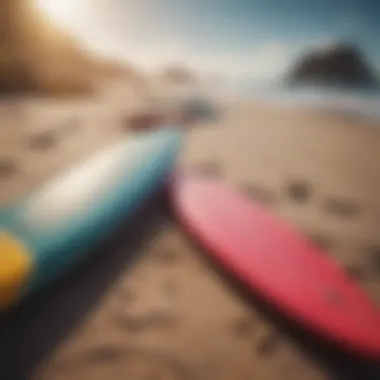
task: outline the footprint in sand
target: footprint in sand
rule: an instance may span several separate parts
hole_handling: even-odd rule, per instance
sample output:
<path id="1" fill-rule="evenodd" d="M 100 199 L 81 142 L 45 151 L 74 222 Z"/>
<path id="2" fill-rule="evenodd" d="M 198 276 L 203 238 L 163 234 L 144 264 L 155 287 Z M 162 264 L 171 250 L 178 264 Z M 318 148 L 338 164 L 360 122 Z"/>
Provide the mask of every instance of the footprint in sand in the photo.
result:
<path id="1" fill-rule="evenodd" d="M 250 318 L 244 317 L 246 318 L 241 318 L 233 322 L 231 327 L 233 334 L 239 338 L 243 338 L 251 336 L 255 329 L 255 325 L 254 321 Z"/>
<path id="2" fill-rule="evenodd" d="M 122 130 L 126 132 L 133 131 L 142 131 L 151 129 L 157 127 L 164 122 L 165 118 L 161 113 L 151 112 L 144 113 L 140 113 L 132 115 L 133 116 L 127 115 L 122 122 Z"/>
<path id="3" fill-rule="evenodd" d="M 332 243 L 331 239 L 327 236 L 321 233 L 312 231 L 311 232 L 307 232 L 307 235 L 310 240 L 319 248 L 325 251 L 331 250 L 333 244 Z"/>
<path id="4" fill-rule="evenodd" d="M 101 379 L 119 379 L 152 380 L 190 380 L 194 378 L 192 372 L 183 362 L 168 354 L 157 350 L 150 350 L 145 348 L 131 347 L 115 344 L 104 345 L 91 348 L 81 353 L 77 353 L 71 357 L 47 368 L 39 374 L 41 380 L 57 380 L 64 379 L 77 380 L 90 379 L 94 380 Z"/>
<path id="5" fill-rule="evenodd" d="M 277 347 L 278 347 L 280 340 L 280 338 L 276 335 L 274 333 L 270 333 L 262 338 L 258 343 L 256 348 L 260 356 L 267 356 L 273 354 Z"/>
<path id="6" fill-rule="evenodd" d="M 57 137 L 53 131 L 45 131 L 30 137 L 28 141 L 28 144 L 31 149 L 36 150 L 45 150 L 50 149 L 57 145 L 58 141 Z"/>
<path id="7" fill-rule="evenodd" d="M 305 182 L 307 181 L 298 180 L 294 180 L 296 181 L 291 181 L 288 183 L 286 191 L 289 198 L 294 201 L 298 203 L 305 203 L 309 201 L 311 197 L 313 192 L 313 188 L 312 184 Z"/>
<path id="8" fill-rule="evenodd" d="M 175 251 L 171 249 L 162 249 L 154 254 L 153 259 L 160 264 L 169 265 L 173 264 L 179 260 L 179 254 Z"/>
<path id="9" fill-rule="evenodd" d="M 361 208 L 359 204 L 354 200 L 341 197 L 332 197 L 326 198 L 323 204 L 323 208 L 330 214 L 342 218 L 347 218 L 347 219 L 356 217 L 361 213 Z"/>
<path id="10" fill-rule="evenodd" d="M 378 277 L 380 278 L 380 246 L 372 246 L 367 249 L 368 250 L 370 262 L 373 269 Z"/>
<path id="11" fill-rule="evenodd" d="M 76 133 L 79 129 L 80 123 L 80 119 L 76 117 L 74 117 L 64 122 L 63 122 L 59 129 L 61 131 L 64 133 L 69 133 L 67 134 Z"/>
<path id="12" fill-rule="evenodd" d="M 251 184 L 243 184 L 242 187 L 242 191 L 245 195 L 258 202 L 265 205 L 271 205 L 275 203 L 275 197 L 276 199 L 274 192 L 268 188 L 262 185 L 258 184 L 254 184 L 250 183 Z"/>
<path id="13" fill-rule="evenodd" d="M 357 281 L 361 281 L 365 279 L 366 278 L 366 274 L 365 273 L 364 268 L 357 264 L 351 264 L 345 266 L 345 270 L 348 275 L 348 276 Z"/>
<path id="14" fill-rule="evenodd" d="M 128 304 L 128 305 L 133 303 L 136 301 L 137 297 L 136 293 L 134 292 L 129 288 L 121 288 L 121 289 L 118 293 L 118 295 L 124 304 Z"/>
<path id="15" fill-rule="evenodd" d="M 17 172 L 17 166 L 15 162 L 9 158 L 0 158 L 0 179 L 7 179 Z"/>
<path id="16" fill-rule="evenodd" d="M 220 177 L 222 174 L 222 168 L 220 164 L 216 162 L 208 161 L 201 163 L 196 167 L 196 172 L 200 173 L 202 175 L 206 175 L 216 177 Z"/>
<path id="17" fill-rule="evenodd" d="M 147 312 L 143 313 L 134 315 L 126 312 L 124 313 L 117 313 L 114 318 L 114 322 L 120 327 L 131 332 L 137 333 L 149 331 L 158 329 L 171 330 L 180 320 L 173 310 L 154 310 Z"/>
<path id="18" fill-rule="evenodd" d="M 162 285 L 162 290 L 165 295 L 170 298 L 174 298 L 175 297 L 179 294 L 178 281 L 177 281 L 173 279 L 167 279 Z"/>

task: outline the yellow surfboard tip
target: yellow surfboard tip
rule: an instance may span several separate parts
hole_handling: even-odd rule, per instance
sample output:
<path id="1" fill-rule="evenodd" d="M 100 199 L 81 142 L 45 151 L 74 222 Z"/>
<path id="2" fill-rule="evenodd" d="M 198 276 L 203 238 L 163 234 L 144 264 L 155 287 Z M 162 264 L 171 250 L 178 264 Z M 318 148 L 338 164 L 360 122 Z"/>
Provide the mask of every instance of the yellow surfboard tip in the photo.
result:
<path id="1" fill-rule="evenodd" d="M 5 231 L 0 231 L 0 310 L 5 310 L 11 307 L 18 299 L 32 272 L 32 261 L 28 251 L 20 240 Z"/>

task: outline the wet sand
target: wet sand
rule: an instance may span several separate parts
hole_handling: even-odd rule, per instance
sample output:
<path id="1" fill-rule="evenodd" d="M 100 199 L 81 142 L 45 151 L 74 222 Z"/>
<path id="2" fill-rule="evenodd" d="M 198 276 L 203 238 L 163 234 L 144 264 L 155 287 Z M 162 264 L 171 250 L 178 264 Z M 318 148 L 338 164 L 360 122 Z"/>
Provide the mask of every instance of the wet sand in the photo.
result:
<path id="1" fill-rule="evenodd" d="M 302 380 L 380 378 L 376 368 L 337 354 L 296 332 L 258 301 L 246 296 L 219 271 L 185 235 L 173 220 L 161 198 L 148 207 L 140 217 L 108 244 L 88 263 L 44 294 L 0 320 L 1 378 L 9 380 L 31 377 L 35 379 L 105 379 L 162 380 L 197 379 L 203 380 L 296 379 Z M 380 146 L 380 129 L 360 121 L 309 111 L 276 108 L 260 104 L 240 102 L 226 105 L 223 119 L 217 122 L 200 123 L 187 132 L 186 143 L 179 164 L 180 169 L 196 168 L 223 179 L 295 224 L 342 264 L 380 305 L 380 238 L 377 232 L 380 221 L 380 164 L 378 157 Z M 136 105 L 115 104 L 111 98 L 80 104 L 49 104 L 32 101 L 1 110 L 3 121 L 0 130 L 0 196 L 3 201 L 9 201 L 37 186 L 55 172 L 129 133 L 123 123 Z"/>

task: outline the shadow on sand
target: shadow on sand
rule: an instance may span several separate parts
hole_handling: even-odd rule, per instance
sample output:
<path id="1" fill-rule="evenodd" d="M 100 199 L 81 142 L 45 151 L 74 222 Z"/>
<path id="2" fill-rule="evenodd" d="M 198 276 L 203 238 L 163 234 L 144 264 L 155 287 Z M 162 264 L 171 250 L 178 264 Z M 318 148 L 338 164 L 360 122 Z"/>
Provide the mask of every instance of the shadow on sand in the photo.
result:
<path id="1" fill-rule="evenodd" d="M 9 313 L 0 317 L 0 379 L 9 380 L 20 380 L 29 378 L 35 368 L 41 361 L 81 320 L 96 305 L 96 301 L 117 279 L 152 240 L 163 227 L 167 221 L 162 216 L 162 212 L 158 212 L 162 206 L 161 199 L 157 198 L 145 206 L 130 223 L 125 223 L 94 253 L 93 257 L 46 291 L 37 295 Z"/>

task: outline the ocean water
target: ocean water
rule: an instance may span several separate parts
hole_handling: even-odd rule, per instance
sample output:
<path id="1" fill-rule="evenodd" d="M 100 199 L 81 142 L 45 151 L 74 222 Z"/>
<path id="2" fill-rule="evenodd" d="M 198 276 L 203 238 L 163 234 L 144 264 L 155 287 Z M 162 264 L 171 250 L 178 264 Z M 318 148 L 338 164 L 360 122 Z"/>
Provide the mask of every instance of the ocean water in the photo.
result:
<path id="1" fill-rule="evenodd" d="M 380 122 L 380 89 L 368 88 L 357 89 L 337 87 L 307 86 L 299 86 L 295 87 L 287 86 L 276 83 L 250 83 L 246 82 L 235 87 L 234 92 L 237 96 L 247 99 L 258 100 L 273 103 L 280 106 L 308 108 L 362 118 L 374 122 Z"/>

